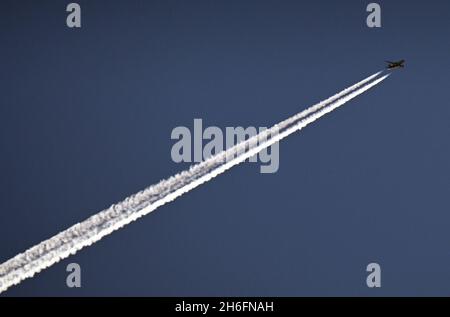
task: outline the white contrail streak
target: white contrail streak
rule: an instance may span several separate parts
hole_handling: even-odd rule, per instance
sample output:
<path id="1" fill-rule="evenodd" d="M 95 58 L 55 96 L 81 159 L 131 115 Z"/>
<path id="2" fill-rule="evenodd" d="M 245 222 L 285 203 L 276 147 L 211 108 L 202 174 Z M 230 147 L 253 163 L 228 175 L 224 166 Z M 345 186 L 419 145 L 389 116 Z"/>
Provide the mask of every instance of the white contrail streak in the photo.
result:
<path id="1" fill-rule="evenodd" d="M 162 206 L 217 176 L 232 167 L 240 163 L 311 123 L 373 87 L 388 77 L 389 73 L 373 81 L 381 72 L 367 78 L 331 97 L 281 122 L 251 138 L 207 159 L 191 168 L 143 190 L 71 227 L 53 237 L 38 244 L 0 265 L 0 293 L 12 286 L 67 257 L 81 249 L 98 241 L 103 237 Z"/>

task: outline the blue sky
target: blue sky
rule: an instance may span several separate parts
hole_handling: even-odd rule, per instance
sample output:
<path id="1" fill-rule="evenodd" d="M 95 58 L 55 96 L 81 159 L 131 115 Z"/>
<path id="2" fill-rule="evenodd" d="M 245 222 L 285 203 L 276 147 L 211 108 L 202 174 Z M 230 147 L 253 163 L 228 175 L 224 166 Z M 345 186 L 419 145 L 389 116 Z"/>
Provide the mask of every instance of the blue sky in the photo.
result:
<path id="1" fill-rule="evenodd" d="M 382 1 L 382 29 L 368 29 L 364 1 L 79 1 L 82 9 L 82 28 L 76 30 L 65 27 L 65 5 L 59 1 L 5 1 L 0 14 L 2 48 L 0 81 L 4 90 L 0 97 L 0 173 L 0 262 L 142 189 L 189 166 L 171 161 L 171 130 L 178 126 L 192 126 L 194 118 L 201 118 L 205 126 L 269 126 L 325 98 L 383 68 L 384 60 L 406 58 L 406 68 L 395 72 L 384 83 L 280 144 L 280 168 L 276 174 L 260 174 L 258 164 L 243 164 L 198 189 L 8 291 L 6 295 L 85 295 L 202 296 L 399 295 L 448 295 L 450 272 L 448 195 L 450 188 L 448 143 L 450 111 L 447 99 L 449 54 L 450 3 L 436 0 L 432 5 L 417 1 Z M 382 269 L 382 288 L 374 290 L 366 288 L 366 267 L 369 262 L 378 262 Z M 80 263 L 83 283 L 80 289 L 68 289 L 65 283 L 67 263 Z"/>

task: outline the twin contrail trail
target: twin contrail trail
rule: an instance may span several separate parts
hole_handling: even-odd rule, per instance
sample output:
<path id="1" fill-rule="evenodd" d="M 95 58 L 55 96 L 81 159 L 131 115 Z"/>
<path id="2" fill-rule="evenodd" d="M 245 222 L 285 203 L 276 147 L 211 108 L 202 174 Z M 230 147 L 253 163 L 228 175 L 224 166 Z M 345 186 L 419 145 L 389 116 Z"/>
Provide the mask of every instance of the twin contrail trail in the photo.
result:
<path id="1" fill-rule="evenodd" d="M 21 253 L 0 265 L 0 293 L 12 286 L 69 256 L 77 251 L 98 241 L 105 236 L 186 193 L 240 163 L 246 160 L 279 141 L 339 107 L 383 81 L 389 74 L 376 78 L 383 72 L 378 72 L 329 98 L 277 124 L 253 137 L 207 159 L 191 168 L 162 181 L 143 190 L 71 227 L 49 239 L 44 241 Z"/>

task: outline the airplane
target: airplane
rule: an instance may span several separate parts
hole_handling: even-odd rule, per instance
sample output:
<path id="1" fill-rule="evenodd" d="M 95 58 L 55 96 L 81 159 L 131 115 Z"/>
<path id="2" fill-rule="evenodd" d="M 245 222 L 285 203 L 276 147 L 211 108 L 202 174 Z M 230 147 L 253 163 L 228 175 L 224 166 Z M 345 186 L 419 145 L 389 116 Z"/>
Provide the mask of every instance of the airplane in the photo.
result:
<path id="1" fill-rule="evenodd" d="M 386 63 L 388 63 L 387 69 L 391 69 L 404 68 L 405 64 L 404 66 L 405 60 L 401 60 L 396 62 L 386 61 Z"/>

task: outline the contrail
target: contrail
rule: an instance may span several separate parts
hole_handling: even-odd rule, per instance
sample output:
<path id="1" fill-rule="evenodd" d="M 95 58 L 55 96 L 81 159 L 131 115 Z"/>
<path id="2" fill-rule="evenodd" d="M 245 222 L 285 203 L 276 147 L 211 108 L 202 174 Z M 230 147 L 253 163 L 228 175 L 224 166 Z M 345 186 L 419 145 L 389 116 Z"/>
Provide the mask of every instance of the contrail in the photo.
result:
<path id="1" fill-rule="evenodd" d="M 380 75 L 384 71 L 380 71 L 376 73 L 347 88 L 325 100 L 318 103 L 312 106 L 293 116 L 278 124 L 278 126 L 283 126 L 281 125 L 289 124 L 299 119 L 304 117 L 309 114 L 319 110 L 325 106 L 329 104 L 351 92 L 372 80 Z"/>
<path id="2" fill-rule="evenodd" d="M 271 146 L 282 139 L 299 130 L 378 84 L 389 76 L 389 73 L 373 81 L 371 81 L 383 72 L 379 72 L 371 76 L 327 99 L 279 123 L 255 136 L 203 161 L 180 173 L 145 189 L 71 227 L 49 239 L 44 241 L 21 253 L 0 265 L 0 293 L 12 286 L 67 257 L 81 249 L 98 241 L 105 236 L 186 193 L 240 163 L 255 155 L 262 150 Z"/>

